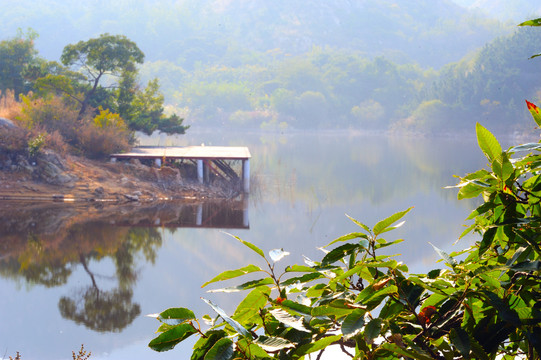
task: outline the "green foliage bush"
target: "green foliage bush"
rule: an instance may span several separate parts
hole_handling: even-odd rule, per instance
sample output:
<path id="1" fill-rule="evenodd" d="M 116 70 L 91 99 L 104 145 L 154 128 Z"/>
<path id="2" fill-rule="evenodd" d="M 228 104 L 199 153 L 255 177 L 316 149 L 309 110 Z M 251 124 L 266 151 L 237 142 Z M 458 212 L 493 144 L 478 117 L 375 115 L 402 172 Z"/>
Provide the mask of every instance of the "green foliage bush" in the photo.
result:
<path id="1" fill-rule="evenodd" d="M 273 249 L 267 255 L 258 247 L 237 237 L 238 241 L 252 250 L 263 266 L 252 264 L 222 273 L 207 282 L 202 287 L 248 274 L 259 275 L 256 279 L 231 287 L 215 290 L 224 292 L 249 291 L 233 314 L 228 314 L 211 300 L 203 299 L 218 316 L 202 316 L 209 324 L 209 329 L 203 329 L 194 313 L 186 308 L 169 308 L 156 316 L 159 321 L 158 336 L 148 344 L 155 351 L 168 351 L 192 335 L 199 335 L 190 359 L 305 359 L 312 353 L 319 358 L 328 347 L 337 346 L 345 355 L 355 359 L 491 359 L 539 359 L 541 355 L 541 246 L 541 142 L 521 145 L 503 150 L 497 140 L 486 128 L 477 123 L 476 132 L 479 145 L 489 162 L 489 167 L 461 177 L 457 186 L 459 199 L 482 197 L 484 201 L 467 219 L 474 221 L 460 237 L 474 231 L 480 239 L 472 246 L 457 253 L 449 254 L 432 245 L 442 261 L 441 266 L 424 274 L 410 274 L 406 265 L 395 260 L 389 248 L 402 241 L 389 239 L 388 232 L 404 224 L 403 218 L 411 209 L 398 212 L 370 227 L 352 218 L 359 230 L 334 240 L 325 246 L 325 256 L 317 261 L 306 258 L 304 264 L 287 266 L 280 272 L 276 264 L 290 253 L 282 249 Z M 537 124 L 541 127 L 541 111 L 532 103 L 527 104 Z"/>

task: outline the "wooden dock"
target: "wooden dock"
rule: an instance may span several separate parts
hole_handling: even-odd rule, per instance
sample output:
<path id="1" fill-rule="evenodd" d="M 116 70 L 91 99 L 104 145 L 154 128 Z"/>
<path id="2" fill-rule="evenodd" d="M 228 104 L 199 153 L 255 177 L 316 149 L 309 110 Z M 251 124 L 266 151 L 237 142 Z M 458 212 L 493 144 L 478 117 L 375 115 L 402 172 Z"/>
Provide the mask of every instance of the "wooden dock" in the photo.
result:
<path id="1" fill-rule="evenodd" d="M 208 183 L 209 175 L 212 174 L 230 180 L 237 180 L 242 179 L 243 189 L 245 193 L 249 193 L 250 183 L 250 173 L 249 162 L 251 155 L 247 147 L 207 146 L 165 147 L 144 146 L 146 147 L 135 147 L 130 152 L 114 154 L 110 155 L 112 163 L 122 159 L 152 160 L 157 166 L 162 166 L 164 163 L 178 160 L 182 161 L 186 160 L 191 161 L 197 166 L 197 179 L 201 184 Z M 237 173 L 230 164 L 231 161 L 240 161 L 242 164 L 240 174 Z"/>

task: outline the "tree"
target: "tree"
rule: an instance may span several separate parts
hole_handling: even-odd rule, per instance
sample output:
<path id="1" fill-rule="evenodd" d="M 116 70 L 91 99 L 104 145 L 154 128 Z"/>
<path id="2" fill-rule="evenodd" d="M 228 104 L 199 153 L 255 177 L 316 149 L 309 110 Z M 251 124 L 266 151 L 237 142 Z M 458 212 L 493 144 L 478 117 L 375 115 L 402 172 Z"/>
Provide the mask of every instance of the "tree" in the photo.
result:
<path id="1" fill-rule="evenodd" d="M 6 89 L 14 90 L 16 99 L 21 94 L 25 93 L 31 89 L 31 85 L 24 74 L 29 68 L 37 63 L 37 51 L 34 47 L 34 41 L 38 36 L 36 32 L 29 28 L 25 35 L 20 29 L 14 38 L 0 42 L 0 93 L 5 93 Z"/>
<path id="2" fill-rule="evenodd" d="M 64 65 L 73 68 L 83 74 L 88 82 L 88 86 L 82 99 L 80 99 L 81 107 L 79 112 L 80 116 L 85 112 L 90 101 L 97 91 L 101 80 L 105 77 L 119 77 L 127 69 L 133 69 L 135 63 L 143 63 L 144 59 L 144 55 L 137 45 L 122 35 L 116 35 L 102 34 L 97 38 L 68 45 L 64 48 L 61 56 L 61 60 Z"/>
<path id="3" fill-rule="evenodd" d="M 182 126 L 183 120 L 176 115 L 168 116 L 164 115 L 164 96 L 159 91 L 159 83 L 157 78 L 149 81 L 146 88 L 142 91 L 137 91 L 133 96 L 131 106 L 127 107 L 125 115 L 130 128 L 134 130 L 141 131 L 149 135 L 158 130 L 168 134 L 184 134 L 189 126 Z M 128 98 L 128 93 L 125 97 Z"/>

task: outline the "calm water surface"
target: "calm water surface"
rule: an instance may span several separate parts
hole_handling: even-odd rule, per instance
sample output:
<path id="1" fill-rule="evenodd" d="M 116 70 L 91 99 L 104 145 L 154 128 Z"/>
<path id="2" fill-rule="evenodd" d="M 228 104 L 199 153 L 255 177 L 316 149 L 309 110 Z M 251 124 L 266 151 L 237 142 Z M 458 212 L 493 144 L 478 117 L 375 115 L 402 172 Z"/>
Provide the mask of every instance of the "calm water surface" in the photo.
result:
<path id="1" fill-rule="evenodd" d="M 252 192 L 248 198 L 225 202 L 162 205 L 152 208 L 134 206 L 121 208 L 77 207 L 60 204 L 28 204 L 2 203 L 0 210 L 0 358 L 12 356 L 19 350 L 24 360 L 71 359 L 71 353 L 84 343 L 85 349 L 92 351 L 92 359 L 188 359 L 189 345 L 164 353 L 156 353 L 146 348 L 158 325 L 157 320 L 144 316 L 175 306 L 190 307 L 197 315 L 214 314 L 199 297 L 210 298 L 229 312 L 234 311 L 238 296 L 206 292 L 200 285 L 222 271 L 237 268 L 251 262 L 261 265 L 253 253 L 227 234 L 232 234 L 254 243 L 265 251 L 281 247 L 292 253 L 285 262 L 302 263 L 302 255 L 319 260 L 322 253 L 317 248 L 346 233 L 358 231 L 345 213 L 371 226 L 381 219 L 411 206 L 416 208 L 406 216 L 406 225 L 388 235 L 406 240 L 392 250 L 416 272 L 442 266 L 428 242 L 450 251 L 462 249 L 466 243 L 453 244 L 462 230 L 464 220 L 475 205 L 472 201 L 456 201 L 456 191 L 442 188 L 456 182 L 453 176 L 473 171 L 485 165 L 485 161 L 474 139 L 402 138 L 371 135 L 348 135 L 344 133 L 276 135 L 262 134 L 224 134 L 191 132 L 184 137 L 143 139 L 142 144 L 191 145 L 195 144 L 248 146 L 251 152 Z"/>

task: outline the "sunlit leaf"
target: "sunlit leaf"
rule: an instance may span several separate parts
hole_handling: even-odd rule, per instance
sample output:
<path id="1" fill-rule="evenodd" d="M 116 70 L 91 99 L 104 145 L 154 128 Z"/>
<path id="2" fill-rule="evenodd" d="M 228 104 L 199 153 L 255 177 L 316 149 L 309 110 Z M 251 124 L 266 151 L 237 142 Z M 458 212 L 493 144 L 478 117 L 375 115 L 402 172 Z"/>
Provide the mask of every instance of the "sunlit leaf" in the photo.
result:
<path id="1" fill-rule="evenodd" d="M 261 320 L 259 316 L 259 310 L 265 307 L 268 301 L 271 290 L 268 286 L 260 286 L 251 291 L 240 303 L 237 307 L 233 316 L 235 320 L 242 324 L 255 323 L 259 323 Z"/>
<path id="2" fill-rule="evenodd" d="M 335 335 L 333 336 L 329 336 L 301 346 L 295 351 L 293 355 L 293 359 L 297 359 L 305 355 L 324 349 L 335 342 L 341 339 L 341 335 Z"/>
<path id="3" fill-rule="evenodd" d="M 502 153 L 502 149 L 499 143 L 492 133 L 480 124 L 478 122 L 476 125 L 476 130 L 477 138 L 479 146 L 485 155 L 491 163 L 495 160 L 501 157 Z"/>
<path id="4" fill-rule="evenodd" d="M 236 239 L 244 245 L 246 246 L 255 252 L 263 258 L 266 259 L 263 251 L 255 245 L 251 243 L 241 239 L 240 237 L 236 236 L 233 235 L 226 232 L 223 232 L 226 234 Z"/>
<path id="5" fill-rule="evenodd" d="M 240 334 L 246 337 L 251 338 L 253 338 L 252 337 L 249 331 L 245 329 L 242 325 L 235 320 L 228 316 L 223 309 L 213 303 L 209 300 L 202 298 L 201 297 L 202 300 L 212 307 L 215 312 L 225 321 L 231 326 Z"/>
<path id="6" fill-rule="evenodd" d="M 234 270 L 229 270 L 221 273 L 211 280 L 207 282 L 202 285 L 202 288 L 212 283 L 231 279 L 247 274 L 255 272 L 262 271 L 263 270 L 259 267 L 254 265 L 249 265 L 242 268 Z"/>
<path id="7" fill-rule="evenodd" d="M 350 216 L 346 214 L 346 218 L 347 217 L 353 222 L 357 225 L 359 226 L 366 231 L 366 232 L 371 233 L 371 231 L 369 227 L 355 219 Z"/>
<path id="8" fill-rule="evenodd" d="M 177 325 L 182 323 L 188 320 L 196 319 L 195 314 L 190 310 L 186 308 L 169 308 L 159 314 L 158 319 L 159 320 L 170 325 Z"/>
<path id="9" fill-rule="evenodd" d="M 429 241 L 429 243 L 443 260 L 448 264 L 451 266 L 455 266 L 458 264 L 456 260 L 449 255 L 444 251 L 440 249 L 431 243 Z"/>
<path id="10" fill-rule="evenodd" d="M 537 18 L 537 19 L 528 20 L 524 22 L 519 24 L 518 26 L 541 26 L 541 18 Z"/>
<path id="11" fill-rule="evenodd" d="M 384 232 L 390 226 L 399 220 L 409 212 L 413 207 L 411 207 L 406 210 L 396 213 L 385 219 L 379 222 L 374 226 L 373 231 L 376 236 Z"/>
<path id="12" fill-rule="evenodd" d="M 346 241 L 358 238 L 367 239 L 368 237 L 366 234 L 357 232 L 352 233 L 348 234 L 347 234 L 340 237 L 332 241 L 328 244 L 323 247 L 327 247 L 335 243 L 340 242 Z"/>
<path id="13" fill-rule="evenodd" d="M 302 317 L 296 317 L 290 314 L 286 311 L 282 309 L 277 308 L 269 311 L 274 317 L 275 319 L 284 324 L 297 330 L 305 332 L 311 332 L 304 326 Z"/>
<path id="14" fill-rule="evenodd" d="M 249 281 L 240 285 L 229 287 L 209 290 L 206 292 L 213 293 L 220 293 L 218 292 L 228 293 L 237 292 L 241 291 L 255 288 L 264 285 L 272 285 L 274 284 L 274 280 L 270 278 L 262 278 L 264 279 L 260 279 Z"/>
<path id="15" fill-rule="evenodd" d="M 325 256 L 322 260 L 322 265 L 324 266 L 329 265 L 337 261 L 342 259 L 356 250 L 360 247 L 358 244 L 346 243 L 332 250 L 327 254 Z"/>
<path id="16" fill-rule="evenodd" d="M 167 351 L 173 349 L 176 345 L 190 336 L 198 332 L 191 324 L 185 323 L 174 327 L 167 331 L 162 333 L 157 337 L 150 341 L 151 342 L 147 345 L 154 350 L 160 352 Z"/>
<path id="17" fill-rule="evenodd" d="M 310 316 L 311 314 L 312 308 L 309 306 L 305 306 L 307 305 L 300 304 L 291 300 L 285 300 L 281 303 L 281 307 L 285 309 L 287 311 L 292 311 L 300 315 L 305 315 Z"/>
<path id="18" fill-rule="evenodd" d="M 290 255 L 290 253 L 286 251 L 285 252 L 282 248 L 280 249 L 274 249 L 270 251 L 269 250 L 269 255 L 274 263 L 279 261 L 286 256 Z"/>
<path id="19" fill-rule="evenodd" d="M 541 150 L 541 144 L 537 143 L 526 143 L 528 144 L 523 144 L 509 148 L 509 151 L 512 152 L 530 151 L 535 150 Z"/>
<path id="20" fill-rule="evenodd" d="M 526 100 L 527 105 L 528 109 L 529 110 L 537 125 L 541 127 L 541 112 L 539 108 L 534 104 Z M 536 55 L 532 56 L 535 57 L 535 56 Z"/>
<path id="21" fill-rule="evenodd" d="M 289 348 L 293 348 L 295 345 L 289 341 L 285 339 L 279 337 L 265 336 L 260 336 L 253 342 L 266 351 L 271 352 L 279 351 L 280 350 Z"/>

